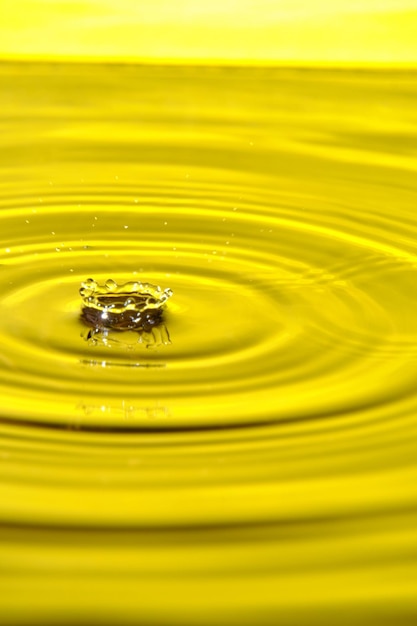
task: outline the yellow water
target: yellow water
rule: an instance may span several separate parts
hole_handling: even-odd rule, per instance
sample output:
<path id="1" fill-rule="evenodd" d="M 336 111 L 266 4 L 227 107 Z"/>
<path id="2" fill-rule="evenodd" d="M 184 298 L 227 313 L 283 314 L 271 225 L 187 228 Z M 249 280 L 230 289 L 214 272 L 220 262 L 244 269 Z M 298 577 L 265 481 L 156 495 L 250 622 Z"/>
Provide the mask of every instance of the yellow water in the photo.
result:
<path id="1" fill-rule="evenodd" d="M 0 324 L 1 560 L 1 624 L 235 625 L 304 626 L 415 624 L 417 619 L 417 422 L 417 321 L 416 298 L 417 246 L 417 141 L 416 76 L 411 72 L 186 68 L 41 64 L 0 65 L 0 266 L 2 291 Z M 166 303 L 164 332 L 148 341 L 132 330 L 108 341 L 86 341 L 79 287 L 87 279 L 149 282 L 174 292 Z"/>

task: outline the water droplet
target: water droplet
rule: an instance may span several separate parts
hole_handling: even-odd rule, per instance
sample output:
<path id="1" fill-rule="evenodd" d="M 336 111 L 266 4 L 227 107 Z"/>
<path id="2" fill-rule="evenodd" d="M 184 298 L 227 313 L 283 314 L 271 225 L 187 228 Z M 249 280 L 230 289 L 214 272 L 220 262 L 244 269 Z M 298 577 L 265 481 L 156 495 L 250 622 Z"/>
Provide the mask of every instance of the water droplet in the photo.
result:
<path id="1" fill-rule="evenodd" d="M 117 287 L 117 286 L 116 282 L 112 279 L 108 279 L 105 284 L 106 289 L 109 291 L 115 291 Z"/>

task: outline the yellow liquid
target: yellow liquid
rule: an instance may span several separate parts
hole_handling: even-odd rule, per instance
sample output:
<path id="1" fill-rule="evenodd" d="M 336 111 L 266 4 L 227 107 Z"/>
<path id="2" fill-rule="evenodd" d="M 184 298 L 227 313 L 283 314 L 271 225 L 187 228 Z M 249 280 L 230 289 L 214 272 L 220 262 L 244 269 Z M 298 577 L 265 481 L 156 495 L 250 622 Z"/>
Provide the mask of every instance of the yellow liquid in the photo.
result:
<path id="1" fill-rule="evenodd" d="M 2 64 L 0 98 L 0 262 L 2 291 L 0 325 L 1 489 L 1 620 L 8 624 L 272 625 L 411 624 L 416 616 L 417 535 L 416 396 L 417 334 L 416 85 L 413 73 L 67 65 Z M 116 341 L 85 341 L 79 285 L 89 278 L 149 282 L 174 291 L 164 311 L 167 334 L 148 342 L 131 330 Z"/>

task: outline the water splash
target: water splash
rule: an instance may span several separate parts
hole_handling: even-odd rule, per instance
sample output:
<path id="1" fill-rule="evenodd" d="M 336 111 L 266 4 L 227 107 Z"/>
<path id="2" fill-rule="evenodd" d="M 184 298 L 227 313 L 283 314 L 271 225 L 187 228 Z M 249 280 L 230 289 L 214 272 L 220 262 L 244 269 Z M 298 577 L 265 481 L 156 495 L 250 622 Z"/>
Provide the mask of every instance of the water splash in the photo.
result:
<path id="1" fill-rule="evenodd" d="M 169 333 L 163 322 L 163 308 L 166 302 L 172 295 L 172 290 L 168 289 L 163 290 L 159 287 L 148 283 L 130 282 L 119 285 L 110 278 L 102 287 L 91 278 L 81 284 L 80 293 L 84 304 L 81 314 L 81 319 L 90 329 L 85 336 L 86 340 L 96 344 L 100 340 L 105 346 L 111 343 L 121 343 L 126 336 L 126 331 L 136 331 L 139 343 L 144 343 L 148 348 L 170 343 Z M 124 337 L 120 338 L 123 331 Z"/>

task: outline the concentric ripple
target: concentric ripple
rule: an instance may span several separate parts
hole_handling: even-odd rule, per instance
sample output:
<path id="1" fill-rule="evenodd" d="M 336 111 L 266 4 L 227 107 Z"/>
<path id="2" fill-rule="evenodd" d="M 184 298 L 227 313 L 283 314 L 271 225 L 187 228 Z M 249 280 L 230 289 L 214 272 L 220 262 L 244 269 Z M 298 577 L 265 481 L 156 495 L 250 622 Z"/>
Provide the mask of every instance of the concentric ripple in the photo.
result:
<path id="1" fill-rule="evenodd" d="M 414 344 L 402 345 L 417 328 L 404 320 L 404 308 L 412 308 L 412 290 L 399 289 L 399 281 L 411 282 L 416 259 L 413 254 L 382 244 L 364 230 L 361 235 L 325 222 L 309 222 L 294 210 L 290 220 L 282 197 L 263 197 L 262 188 L 240 187 L 246 199 L 239 207 L 217 206 L 208 188 L 203 199 L 198 178 L 195 207 L 171 207 L 157 196 L 157 190 L 136 191 L 141 206 L 129 206 L 128 192 L 119 184 L 118 206 L 83 205 L 77 208 L 66 195 L 67 207 L 43 199 L 43 206 L 30 218 L 25 238 L 20 234 L 30 212 L 22 208 L 2 209 L 2 232 L 9 234 L 2 258 L 7 283 L 3 293 L 2 358 L 6 367 L 4 401 L 11 412 L 21 415 L 22 407 L 12 399 L 19 395 L 26 404 L 24 420 L 38 420 L 44 415 L 46 402 L 54 425 L 66 428 L 77 415 L 77 407 L 87 401 L 98 408 L 82 418 L 83 426 L 102 426 L 102 406 L 108 414 L 106 425 L 120 427 L 119 415 L 111 416 L 113 406 L 125 400 L 140 409 L 155 400 L 170 409 L 169 427 L 197 429 L 217 426 L 305 421 L 333 412 L 353 412 L 397 394 L 408 378 L 409 363 L 417 354 Z M 91 346 L 81 340 L 79 285 L 91 273 L 104 282 L 110 273 L 116 281 L 137 280 L 171 286 L 177 297 L 168 303 L 166 315 L 171 344 L 157 342 L 155 350 L 147 350 L 133 331 L 119 344 Z M 163 369 L 137 372 L 131 365 L 163 365 Z M 126 423 L 126 428 L 146 428 L 146 423 Z M 86 372 L 85 362 L 100 364 Z M 398 311 L 397 300 L 402 297 L 402 306 Z M 405 369 L 400 379 L 397 369 Z"/>
<path id="2" fill-rule="evenodd" d="M 406 102 L 416 89 L 409 75 L 172 69 L 3 66 L 2 118 L 3 176 L 0 188 L 0 269 L 2 280 L 0 418 L 4 476 L 2 519 L 7 528 L 3 547 L 13 575 L 3 607 L 9 623 L 31 623 L 18 601 L 22 574 L 35 583 L 29 597 L 38 598 L 41 584 L 59 569 L 55 604 L 37 600 L 34 618 L 48 624 L 72 610 L 60 583 L 76 595 L 76 614 L 103 623 L 206 624 L 210 623 L 273 624 L 338 623 L 334 611 L 350 605 L 351 623 L 370 623 L 380 602 L 398 619 L 397 603 L 404 597 L 413 612 L 417 607 L 407 581 L 417 573 L 409 558 L 417 549 L 415 526 L 417 316 L 415 303 L 417 260 L 416 167 L 412 150 L 403 153 L 404 132 L 417 148 L 416 113 Z M 146 335 L 134 328 L 104 341 L 90 341 L 80 317 L 83 304 L 79 288 L 90 275 L 100 283 L 152 283 L 175 294 L 165 302 L 164 321 Z M 88 604 L 80 579 L 92 581 L 103 605 Z M 143 582 L 140 603 L 132 591 L 138 578 Z M 157 588 L 165 590 L 166 606 L 156 602 Z M 387 596 L 388 578 L 396 577 Z M 300 588 L 306 604 L 298 606 Z"/>

